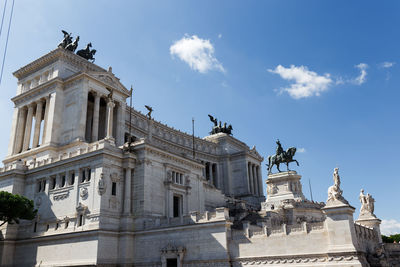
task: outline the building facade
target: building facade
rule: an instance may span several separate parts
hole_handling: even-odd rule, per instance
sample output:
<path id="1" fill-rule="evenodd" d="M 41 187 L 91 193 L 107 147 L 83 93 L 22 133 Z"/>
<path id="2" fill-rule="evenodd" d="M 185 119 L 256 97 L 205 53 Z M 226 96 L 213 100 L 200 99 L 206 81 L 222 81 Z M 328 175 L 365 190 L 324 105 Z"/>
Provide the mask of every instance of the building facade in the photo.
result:
<path id="1" fill-rule="evenodd" d="M 58 48 L 13 73 L 18 80 L 16 96 L 12 100 L 15 105 L 8 154 L 0 171 L 0 190 L 23 195 L 33 200 L 38 211 L 36 219 L 15 224 L 4 225 L 1 229 L 0 254 L 2 266 L 240 266 L 248 265 L 269 266 L 382 266 L 396 262 L 400 250 L 397 246 L 385 247 L 381 244 L 379 221 L 370 209 L 354 223 L 353 218 L 354 208 L 344 201 L 329 201 L 325 204 L 308 201 L 302 193 L 301 176 L 294 171 L 269 175 L 267 182 L 267 200 L 264 196 L 261 169 L 263 159 L 254 147 L 250 148 L 244 143 L 228 134 L 221 132 L 202 138 L 196 138 L 167 126 L 127 106 L 126 101 L 130 93 L 113 73 L 111 68 L 106 70 L 63 48 Z"/>

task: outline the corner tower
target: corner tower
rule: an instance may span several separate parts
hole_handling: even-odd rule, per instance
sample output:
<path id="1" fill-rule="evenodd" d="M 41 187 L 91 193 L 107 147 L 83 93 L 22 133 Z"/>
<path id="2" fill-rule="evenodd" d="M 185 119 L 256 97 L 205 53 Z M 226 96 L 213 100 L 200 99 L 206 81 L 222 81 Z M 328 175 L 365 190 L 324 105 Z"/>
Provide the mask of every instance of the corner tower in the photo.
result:
<path id="1" fill-rule="evenodd" d="M 78 146 L 83 143 L 91 143 L 107 137 L 118 145 L 123 145 L 124 134 L 122 130 L 124 126 L 126 103 L 129 92 L 113 74 L 110 67 L 108 71 L 63 48 L 58 48 L 16 71 L 14 75 L 18 80 L 17 95 L 11 100 L 15 103 L 11 134 L 7 156 L 4 161 L 5 165 L 19 160 L 26 162 L 32 159 L 39 160 L 52 160 L 54 147 L 67 146 Z"/>

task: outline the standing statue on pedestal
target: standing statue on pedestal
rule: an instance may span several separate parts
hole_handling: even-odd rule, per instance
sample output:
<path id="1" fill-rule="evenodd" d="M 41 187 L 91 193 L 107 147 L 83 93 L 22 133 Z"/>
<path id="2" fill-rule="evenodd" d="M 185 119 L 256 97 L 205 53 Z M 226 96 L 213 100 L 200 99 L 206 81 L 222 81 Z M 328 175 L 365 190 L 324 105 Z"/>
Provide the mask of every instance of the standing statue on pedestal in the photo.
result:
<path id="1" fill-rule="evenodd" d="M 360 216 L 369 216 L 376 217 L 374 214 L 374 203 L 375 201 L 373 197 L 368 193 L 367 195 L 364 195 L 364 191 L 365 190 L 361 189 L 359 198 L 361 203 L 360 214 Z"/>
<path id="2" fill-rule="evenodd" d="M 148 111 L 147 115 L 146 115 L 149 120 L 151 120 L 152 119 L 151 114 L 153 112 L 153 108 L 151 106 L 145 105 L 145 106 Z"/>
<path id="3" fill-rule="evenodd" d="M 338 201 L 344 204 L 348 204 L 347 199 L 346 201 L 342 195 L 343 191 L 340 188 L 340 183 L 341 185 L 340 178 L 338 171 L 338 167 L 334 169 L 333 177 L 334 185 L 328 188 L 328 195 L 327 204 L 332 203 Z"/>
<path id="4" fill-rule="evenodd" d="M 286 150 L 288 151 L 284 151 L 280 142 L 279 139 L 276 142 L 277 146 L 276 150 L 276 154 L 271 156 L 268 156 L 268 167 L 267 169 L 269 174 L 272 173 L 272 169 L 273 165 L 276 165 L 279 172 L 281 172 L 280 168 L 279 170 L 279 165 L 282 163 L 286 163 L 287 167 L 288 172 L 289 171 L 289 167 L 288 167 L 290 162 L 296 162 L 297 166 L 299 166 L 299 164 L 297 160 L 293 159 L 294 156 L 296 152 L 296 148 L 295 147 L 291 147 Z"/>

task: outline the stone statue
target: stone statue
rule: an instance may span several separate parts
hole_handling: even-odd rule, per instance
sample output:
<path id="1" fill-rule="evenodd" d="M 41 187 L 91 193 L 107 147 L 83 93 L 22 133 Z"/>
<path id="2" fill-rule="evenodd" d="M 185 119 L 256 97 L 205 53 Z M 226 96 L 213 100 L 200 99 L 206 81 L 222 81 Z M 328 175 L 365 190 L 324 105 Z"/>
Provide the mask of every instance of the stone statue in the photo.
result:
<path id="1" fill-rule="evenodd" d="M 338 172 L 338 168 L 335 168 L 334 171 L 333 175 L 334 185 L 328 188 L 328 195 L 327 204 L 338 201 L 344 204 L 348 204 L 347 200 L 345 200 L 343 196 L 342 197 L 343 192 L 340 188 L 340 177 Z"/>
<path id="2" fill-rule="evenodd" d="M 96 50 L 94 49 L 91 50 L 92 44 L 90 43 L 88 43 L 85 49 L 78 50 L 76 54 L 88 60 L 92 60 L 92 62 L 93 64 L 95 60 L 94 56 L 96 52 Z"/>
<path id="3" fill-rule="evenodd" d="M 79 40 L 80 38 L 81 37 L 77 36 L 74 41 L 66 46 L 65 49 L 72 52 L 75 52 L 76 48 L 77 50 Z"/>
<path id="4" fill-rule="evenodd" d="M 288 151 L 284 151 L 280 142 L 278 138 L 277 142 L 277 146 L 276 153 L 277 154 L 268 156 L 268 167 L 267 169 L 269 174 L 271 174 L 273 165 L 276 165 L 279 172 L 281 172 L 280 168 L 279 170 L 279 165 L 282 163 L 286 163 L 287 167 L 288 172 L 289 171 L 289 167 L 288 166 L 290 162 L 296 162 L 297 166 L 299 166 L 299 164 L 297 160 L 293 159 L 294 156 L 296 152 L 296 148 L 295 147 L 291 147 L 286 150 Z"/>
<path id="5" fill-rule="evenodd" d="M 361 203 L 360 214 L 360 216 L 364 215 L 371 216 L 375 217 L 374 212 L 374 203 L 375 201 L 373 197 L 369 193 L 366 195 L 364 195 L 364 191 L 365 190 L 361 189 L 359 198 Z"/>
<path id="6" fill-rule="evenodd" d="M 63 39 L 58 45 L 58 47 L 63 48 L 65 49 L 68 45 L 72 43 L 72 33 L 69 33 L 63 30 L 62 31 L 63 35 L 64 33 L 64 37 Z"/>
<path id="7" fill-rule="evenodd" d="M 109 90 L 109 94 L 107 96 L 108 101 L 113 101 L 113 93 L 114 89 L 107 89 Z"/>
<path id="8" fill-rule="evenodd" d="M 148 114 L 145 116 L 149 117 L 147 118 L 151 120 L 152 119 L 151 114 L 153 110 L 154 109 L 150 106 L 146 105 L 145 106 L 148 111 Z"/>
<path id="9" fill-rule="evenodd" d="M 222 121 L 219 121 L 219 123 L 216 117 L 215 119 L 212 115 L 208 114 L 209 117 L 211 122 L 213 122 L 214 125 L 210 134 L 225 133 L 229 135 L 232 135 L 232 131 L 233 129 L 232 125 L 227 126 L 227 125 L 226 121 L 222 127 Z"/>
<path id="10" fill-rule="evenodd" d="M 101 176 L 98 182 L 98 191 L 99 195 L 103 195 L 106 192 L 107 186 L 106 182 L 104 178 L 104 174 L 102 173 L 101 172 Z"/>

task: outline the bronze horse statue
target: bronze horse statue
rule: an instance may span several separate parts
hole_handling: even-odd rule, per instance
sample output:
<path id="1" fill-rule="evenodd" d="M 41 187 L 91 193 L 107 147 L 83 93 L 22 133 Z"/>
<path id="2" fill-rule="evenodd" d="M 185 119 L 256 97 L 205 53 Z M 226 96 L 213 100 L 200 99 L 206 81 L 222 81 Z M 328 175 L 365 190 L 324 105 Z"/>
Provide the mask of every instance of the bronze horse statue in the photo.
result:
<path id="1" fill-rule="evenodd" d="M 286 152 L 282 152 L 284 153 L 278 155 L 268 156 L 268 166 L 267 170 L 270 175 L 273 165 L 276 165 L 277 168 L 280 173 L 282 171 L 279 169 L 279 165 L 282 163 L 286 163 L 287 167 L 288 172 L 289 171 L 289 167 L 288 167 L 290 162 L 296 162 L 297 166 L 299 166 L 299 163 L 294 159 L 293 158 L 296 152 L 296 148 L 294 147 L 289 147 Z"/>
<path id="2" fill-rule="evenodd" d="M 92 62 L 93 64 L 95 60 L 94 56 L 96 52 L 96 50 L 94 49 L 91 50 L 92 44 L 90 43 L 88 43 L 85 49 L 78 50 L 76 54 L 88 60 L 92 60 Z"/>

